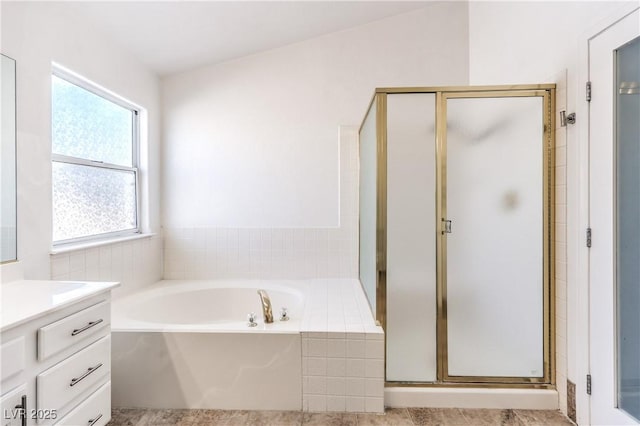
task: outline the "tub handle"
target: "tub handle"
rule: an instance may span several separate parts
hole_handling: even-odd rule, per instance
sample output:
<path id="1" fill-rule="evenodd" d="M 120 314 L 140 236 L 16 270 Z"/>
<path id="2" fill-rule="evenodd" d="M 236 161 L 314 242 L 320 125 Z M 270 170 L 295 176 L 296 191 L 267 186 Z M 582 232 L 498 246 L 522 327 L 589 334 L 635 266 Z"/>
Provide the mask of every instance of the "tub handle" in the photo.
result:
<path id="1" fill-rule="evenodd" d="M 256 321 L 257 316 L 256 315 L 254 312 L 252 312 L 248 314 L 247 318 L 249 327 L 254 327 L 258 325 Z"/>
<path id="2" fill-rule="evenodd" d="M 287 321 L 291 318 L 288 315 L 288 308 L 284 307 L 282 307 L 281 310 L 280 321 Z"/>

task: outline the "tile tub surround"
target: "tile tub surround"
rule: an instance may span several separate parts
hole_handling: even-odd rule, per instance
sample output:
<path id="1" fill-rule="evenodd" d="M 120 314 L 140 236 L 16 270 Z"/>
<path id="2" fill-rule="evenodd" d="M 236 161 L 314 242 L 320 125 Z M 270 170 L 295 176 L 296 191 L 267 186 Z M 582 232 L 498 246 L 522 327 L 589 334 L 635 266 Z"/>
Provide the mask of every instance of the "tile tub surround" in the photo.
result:
<path id="1" fill-rule="evenodd" d="M 303 388 L 302 407 L 304 412 L 364 412 L 381 413 L 384 409 L 384 334 L 382 328 L 376 325 L 367 300 L 358 280 L 318 280 L 325 284 L 322 286 L 310 285 L 302 328 L 302 372 Z"/>
<path id="2" fill-rule="evenodd" d="M 380 413 L 384 411 L 384 335 L 380 333 L 315 333 L 302 333 L 303 357 L 302 363 L 303 373 L 303 412 L 361 412 Z"/>
<path id="3" fill-rule="evenodd" d="M 230 322 L 227 328 L 220 324 L 186 324 L 176 317 L 175 324 L 156 324 L 145 329 L 142 323 L 125 319 L 127 311 L 117 306 L 119 302 L 126 308 L 128 300 L 156 290 L 158 285 L 116 301 L 113 311 L 113 400 L 114 406 L 183 408 L 262 409 L 299 410 L 317 412 L 383 412 L 384 335 L 381 327 L 376 325 L 359 281 L 354 279 L 297 280 L 289 285 L 293 288 L 306 288 L 304 312 L 300 320 L 264 325 L 259 318 L 259 327 L 247 329 L 245 319 Z M 207 285 L 206 281 L 180 281 L 164 281 L 162 285 L 182 289 Z M 267 280 L 244 280 L 242 285 L 269 288 Z M 213 280 L 210 287 L 235 282 L 239 280 Z M 286 281 L 274 280 L 272 285 L 286 285 Z M 148 356 L 149 352 L 156 355 L 151 361 Z"/>
<path id="4" fill-rule="evenodd" d="M 289 426 L 304 425 L 339 426 L 395 426 L 436 425 L 481 426 L 488 425 L 539 426 L 569 426 L 574 424 L 557 411 L 529 410 L 444 409 L 425 408 L 387 408 L 384 414 L 320 413 L 304 413 L 296 411 L 237 411 L 215 410 L 164 410 L 142 409 L 113 409 L 112 418 L 108 426 L 154 426 L 161 425 L 184 426 L 241 425 L 260 425 Z"/>
<path id="5" fill-rule="evenodd" d="M 110 243 L 100 246 L 80 249 L 51 255 L 51 269 L 50 273 L 53 280 L 61 280 L 118 281 L 122 285 L 112 293 L 115 298 L 134 292 L 154 283 L 162 278 L 162 238 L 159 234 L 128 241 Z"/>
<path id="6" fill-rule="evenodd" d="M 557 83 L 556 100 L 556 118 L 555 159 L 555 201 L 554 205 L 555 213 L 554 221 L 555 231 L 554 245 L 555 259 L 555 333 L 556 387 L 558 391 L 559 407 L 564 414 L 568 414 L 569 407 L 568 380 L 570 378 L 568 360 L 569 323 L 568 318 L 569 302 L 567 282 L 568 278 L 568 250 L 567 229 L 568 225 L 567 216 L 567 127 L 562 127 L 559 117 L 560 111 L 567 110 L 567 70 L 565 69 L 552 80 Z"/>

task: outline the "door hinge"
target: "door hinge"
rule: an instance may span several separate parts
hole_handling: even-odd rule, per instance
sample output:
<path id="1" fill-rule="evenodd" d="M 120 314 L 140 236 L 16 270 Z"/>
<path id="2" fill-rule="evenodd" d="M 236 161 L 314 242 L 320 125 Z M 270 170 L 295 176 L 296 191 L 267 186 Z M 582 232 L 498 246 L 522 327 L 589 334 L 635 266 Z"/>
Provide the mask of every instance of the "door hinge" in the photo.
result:
<path id="1" fill-rule="evenodd" d="M 591 375 L 589 374 L 587 374 L 586 379 L 586 391 L 588 395 L 591 395 L 592 391 L 592 382 Z"/>
<path id="2" fill-rule="evenodd" d="M 591 102 L 592 96 L 592 84 L 589 80 L 586 84 L 586 100 L 587 102 Z"/>
<path id="3" fill-rule="evenodd" d="M 591 248 L 592 244 L 592 230 L 591 228 L 587 228 L 586 233 L 586 246 L 589 248 Z"/>

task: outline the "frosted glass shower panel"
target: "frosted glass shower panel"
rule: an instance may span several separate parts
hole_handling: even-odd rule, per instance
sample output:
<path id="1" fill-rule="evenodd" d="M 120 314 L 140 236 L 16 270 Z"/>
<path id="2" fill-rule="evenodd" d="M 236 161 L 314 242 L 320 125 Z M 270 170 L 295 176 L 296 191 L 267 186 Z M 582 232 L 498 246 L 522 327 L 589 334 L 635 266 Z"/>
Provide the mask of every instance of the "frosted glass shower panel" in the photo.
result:
<path id="1" fill-rule="evenodd" d="M 446 241 L 448 376 L 544 377 L 543 321 L 544 264 L 543 227 L 544 216 L 543 141 L 543 97 L 510 97 L 492 98 L 452 97 L 447 100 L 447 126 L 446 217 L 452 225 Z"/>
<path id="2" fill-rule="evenodd" d="M 436 287 L 436 193 L 435 94 L 429 93 L 419 94 L 388 94 L 387 103 L 387 317 L 386 339 L 387 349 L 387 381 L 400 381 L 429 382 L 437 380 L 436 320 L 437 316 Z"/>
<path id="3" fill-rule="evenodd" d="M 377 195 L 377 163 L 376 104 L 375 99 L 360 130 L 359 139 L 359 245 L 360 250 L 359 263 L 359 276 L 374 314 L 376 310 L 376 293 L 377 271 L 376 257 Z"/>

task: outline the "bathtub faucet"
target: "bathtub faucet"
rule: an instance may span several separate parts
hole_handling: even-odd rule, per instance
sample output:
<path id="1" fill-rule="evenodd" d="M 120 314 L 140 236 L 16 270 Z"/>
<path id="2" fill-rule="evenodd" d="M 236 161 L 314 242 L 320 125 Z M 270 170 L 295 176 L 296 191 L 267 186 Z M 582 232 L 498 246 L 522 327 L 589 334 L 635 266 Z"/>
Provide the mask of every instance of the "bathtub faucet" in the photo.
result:
<path id="1" fill-rule="evenodd" d="M 262 309 L 265 323 L 273 323 L 273 317 L 272 308 L 271 304 L 270 299 L 266 291 L 262 289 L 256 291 L 260 297 L 261 301 Z"/>

